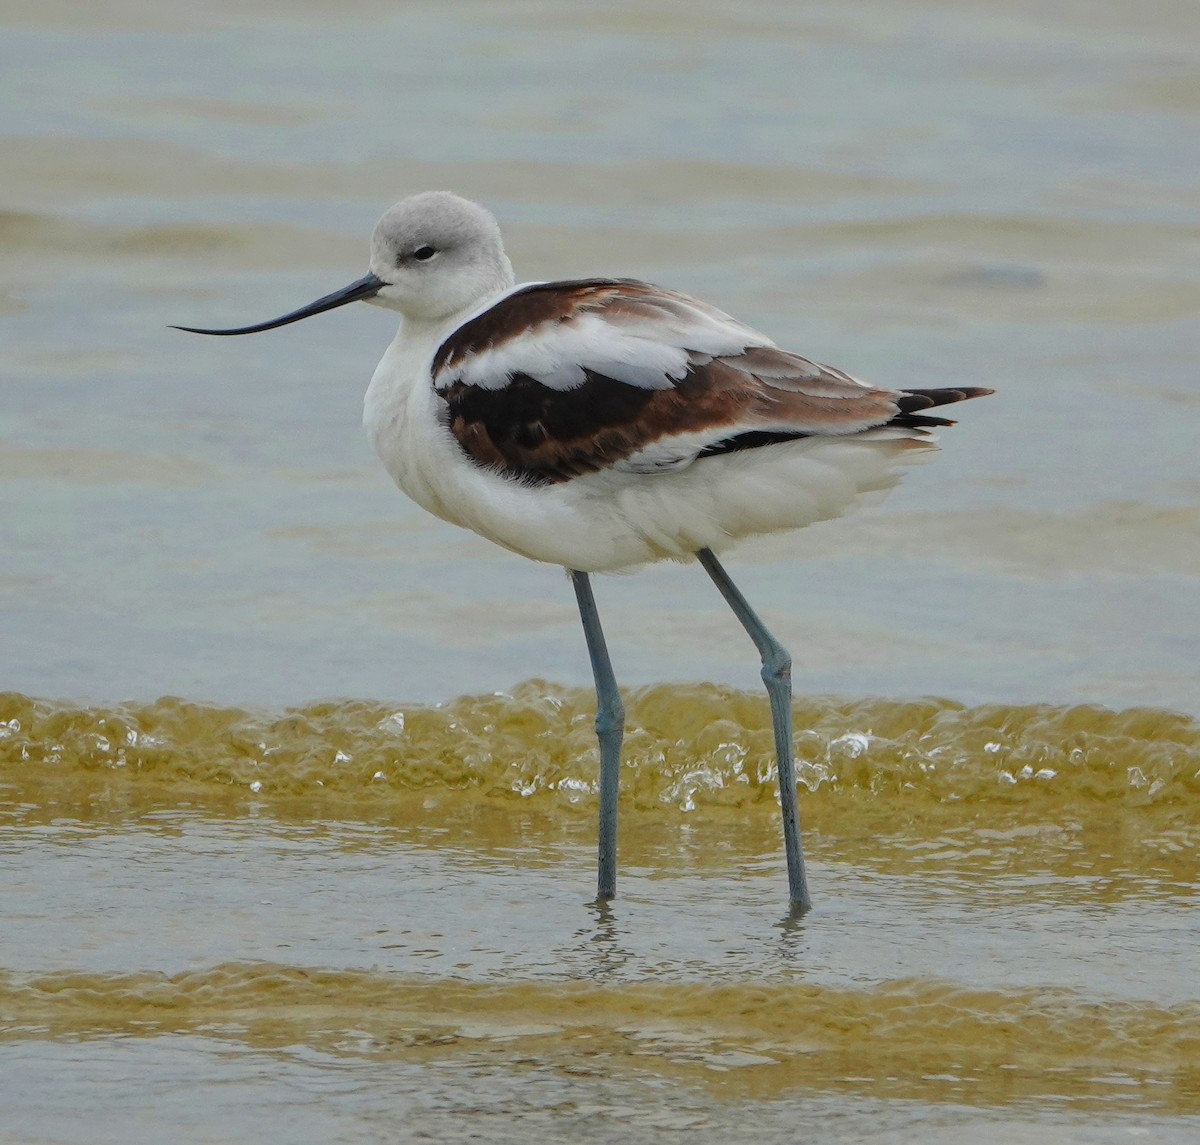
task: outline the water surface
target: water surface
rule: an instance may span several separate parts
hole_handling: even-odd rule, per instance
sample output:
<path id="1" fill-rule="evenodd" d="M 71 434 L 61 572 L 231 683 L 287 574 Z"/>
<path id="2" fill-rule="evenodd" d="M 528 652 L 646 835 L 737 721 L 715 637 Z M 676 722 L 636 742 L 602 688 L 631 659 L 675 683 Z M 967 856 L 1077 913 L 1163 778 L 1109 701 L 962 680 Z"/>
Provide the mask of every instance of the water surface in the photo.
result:
<path id="1" fill-rule="evenodd" d="M 1200 505 L 1198 15 L 1191 0 L 1066 4 L 859 0 L 836 4 L 317 3 L 9 0 L 0 9 L 0 97 L 6 110 L 0 178 L 0 626 L 5 654 L 0 682 L 0 1138 L 44 1142 L 463 1140 L 794 1141 L 1192 1142 L 1200 1129 L 1200 996 L 1196 990 Z M 595 762 L 587 663 L 566 580 L 424 516 L 390 487 L 358 429 L 361 392 L 393 330 L 388 314 L 359 306 L 249 340 L 188 339 L 167 324 L 232 325 L 276 315 L 361 275 L 373 220 L 399 196 L 438 186 L 481 199 L 499 215 L 521 277 L 630 274 L 702 295 L 801 352 L 889 386 L 991 385 L 889 501 L 849 518 L 742 547 L 729 567 L 794 654 L 802 803 L 816 910 L 787 920 L 767 715 L 752 650 L 699 571 L 668 565 L 596 586 L 630 713 L 618 902 L 593 907 Z"/>
<path id="2" fill-rule="evenodd" d="M 39 1062 L 67 1072 L 67 1103 L 85 1100 L 78 1047 L 92 1045 L 84 1070 L 144 1071 L 166 1087 L 186 1068 L 196 1083 L 168 1104 L 186 1110 L 200 1093 L 223 1094 L 234 1077 L 273 1109 L 296 1086 L 330 1121 L 294 1129 L 302 1141 L 338 1136 L 383 1101 L 382 1127 L 435 1126 L 468 1114 L 498 1134 L 574 1129 L 612 1140 L 627 1119 L 642 1133 L 677 1127 L 714 1141 L 775 1130 L 812 1107 L 851 1121 L 829 1139 L 856 1139 L 865 1124 L 894 1125 L 898 1109 L 931 1125 L 1028 1117 L 1070 1141 L 1069 1126 L 1122 1125 L 1182 1141 L 1200 1122 L 1194 908 L 1200 725 L 1160 712 L 817 700 L 798 705 L 800 772 L 816 910 L 801 921 L 787 917 L 768 717 L 759 699 L 726 689 L 661 687 L 631 695 L 619 901 L 606 908 L 585 903 L 594 872 L 595 765 L 588 694 L 530 682 L 512 694 L 466 699 L 438 709 L 343 703 L 266 714 L 173 701 L 92 710 L 4 697 L 0 757 L 11 798 L 3 838 L 8 968 L 0 978 L 1 1054 L 32 1078 Z M 146 1100 L 120 1083 L 101 1088 L 124 1124 Z M 22 1125 L 39 1124 L 44 1112 L 12 1088 Z M 232 1074 L 221 1058 L 253 1062 Z M 146 1065 L 144 1042 L 164 1045 Z M 261 1132 L 261 1109 L 242 1128 Z"/>

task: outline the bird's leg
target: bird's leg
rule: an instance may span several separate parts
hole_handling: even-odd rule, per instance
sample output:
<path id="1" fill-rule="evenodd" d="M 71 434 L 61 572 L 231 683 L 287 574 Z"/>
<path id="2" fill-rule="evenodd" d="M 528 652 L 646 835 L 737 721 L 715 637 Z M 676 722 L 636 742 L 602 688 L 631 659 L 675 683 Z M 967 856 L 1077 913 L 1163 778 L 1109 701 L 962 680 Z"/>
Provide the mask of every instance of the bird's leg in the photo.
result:
<path id="1" fill-rule="evenodd" d="M 696 556 L 756 646 L 762 658 L 762 676 L 769 695 L 778 765 L 778 773 L 791 907 L 799 913 L 811 908 L 803 860 L 796 791 L 791 702 L 791 656 L 768 630 L 732 581 L 711 550 L 704 548 Z"/>
<path id="2" fill-rule="evenodd" d="M 597 902 L 604 902 L 615 897 L 617 842 L 617 817 L 620 757 L 625 713 L 601 627 L 588 575 L 571 569 L 570 575 L 575 591 L 590 656 L 597 696 L 597 711 L 595 725 L 600 751 L 599 792 L 600 797 L 599 828 L 598 882 Z"/>

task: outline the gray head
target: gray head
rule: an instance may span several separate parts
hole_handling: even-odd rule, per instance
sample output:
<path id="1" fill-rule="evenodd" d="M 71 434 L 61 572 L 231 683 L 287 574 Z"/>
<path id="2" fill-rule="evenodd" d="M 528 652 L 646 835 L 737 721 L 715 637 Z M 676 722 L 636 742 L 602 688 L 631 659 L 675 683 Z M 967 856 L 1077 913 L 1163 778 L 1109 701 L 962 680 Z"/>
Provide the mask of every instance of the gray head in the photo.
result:
<path id="1" fill-rule="evenodd" d="M 384 283 L 370 302 L 398 310 L 416 319 L 437 320 L 469 310 L 513 283 L 513 274 L 495 218 L 484 207 L 446 191 L 420 193 L 403 200 L 388 210 L 377 223 L 371 239 L 370 271 Z"/>
<path id="2" fill-rule="evenodd" d="M 467 312 L 514 284 L 512 267 L 504 251 L 498 224 L 487 209 L 447 191 L 418 193 L 394 205 L 381 217 L 371 237 L 369 274 L 346 287 L 276 319 L 252 326 L 221 330 L 175 327 L 190 332 L 227 335 L 252 333 L 281 326 L 360 299 L 395 310 L 414 320 L 437 322 Z"/>

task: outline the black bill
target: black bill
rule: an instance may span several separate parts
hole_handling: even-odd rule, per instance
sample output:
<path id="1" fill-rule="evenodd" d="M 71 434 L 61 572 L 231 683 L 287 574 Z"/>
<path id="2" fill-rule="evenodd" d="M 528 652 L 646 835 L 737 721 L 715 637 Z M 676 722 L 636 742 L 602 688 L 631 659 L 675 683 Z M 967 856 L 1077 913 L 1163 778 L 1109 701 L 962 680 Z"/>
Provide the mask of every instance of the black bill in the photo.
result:
<path id="1" fill-rule="evenodd" d="M 207 329 L 177 326 L 170 327 L 181 331 L 212 335 L 242 335 L 274 329 L 353 302 L 373 297 L 387 283 L 373 274 L 368 274 L 362 278 L 301 308 L 277 318 L 260 324 L 230 329 Z"/>

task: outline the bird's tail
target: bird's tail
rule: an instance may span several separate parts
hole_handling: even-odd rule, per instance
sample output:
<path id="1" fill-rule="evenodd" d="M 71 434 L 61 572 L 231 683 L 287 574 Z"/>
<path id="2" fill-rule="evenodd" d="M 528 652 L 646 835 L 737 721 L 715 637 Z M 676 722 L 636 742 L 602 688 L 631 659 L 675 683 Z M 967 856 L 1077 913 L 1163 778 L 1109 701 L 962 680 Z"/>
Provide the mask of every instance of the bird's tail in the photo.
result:
<path id="1" fill-rule="evenodd" d="M 918 389 L 900 392 L 896 402 L 899 413 L 886 424 L 908 428 L 920 428 L 950 426 L 956 424 L 953 420 L 924 414 L 919 411 L 993 394 L 993 389 L 981 387 L 957 387 L 952 388 Z"/>

